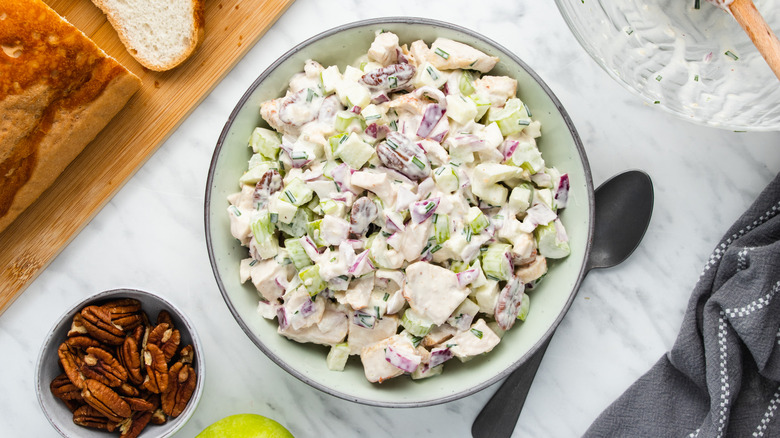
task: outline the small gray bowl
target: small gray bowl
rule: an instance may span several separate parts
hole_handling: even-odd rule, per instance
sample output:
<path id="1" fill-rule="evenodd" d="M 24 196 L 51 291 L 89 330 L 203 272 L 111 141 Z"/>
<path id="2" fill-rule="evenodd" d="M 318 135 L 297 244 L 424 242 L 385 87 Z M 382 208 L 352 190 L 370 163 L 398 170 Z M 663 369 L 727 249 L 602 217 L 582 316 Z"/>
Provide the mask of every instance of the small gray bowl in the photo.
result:
<path id="1" fill-rule="evenodd" d="M 104 438 L 112 435 L 103 431 L 76 425 L 72 419 L 72 414 L 65 404 L 51 393 L 49 386 L 52 380 L 62 373 L 57 352 L 59 346 L 66 338 L 74 315 L 86 306 L 101 303 L 120 298 L 133 298 L 139 300 L 150 319 L 154 320 L 160 310 L 167 310 L 170 314 L 174 324 L 181 334 L 181 346 L 192 344 L 195 350 L 194 367 L 198 376 L 196 388 L 186 408 L 178 417 L 169 419 L 164 425 L 148 425 L 139 437 L 146 438 L 171 436 L 183 426 L 193 414 L 201 397 L 205 380 L 205 364 L 201 342 L 192 323 L 182 311 L 162 297 L 148 292 L 131 289 L 115 289 L 97 293 L 75 304 L 60 317 L 43 342 L 38 359 L 35 380 L 37 396 L 42 409 L 52 426 L 64 437 L 97 438 Z"/>

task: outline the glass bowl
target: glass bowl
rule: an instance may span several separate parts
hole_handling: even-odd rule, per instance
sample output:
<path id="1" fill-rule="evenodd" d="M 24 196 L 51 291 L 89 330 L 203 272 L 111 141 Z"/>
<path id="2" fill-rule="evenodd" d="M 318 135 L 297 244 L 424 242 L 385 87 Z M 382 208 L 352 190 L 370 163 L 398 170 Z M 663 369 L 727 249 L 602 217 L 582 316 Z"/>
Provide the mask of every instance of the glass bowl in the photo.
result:
<path id="1" fill-rule="evenodd" d="M 555 0 L 560 12 L 576 38 L 597 63 L 611 76 L 626 88 L 640 96 L 649 104 L 663 109 L 683 119 L 703 125 L 738 131 L 770 131 L 780 129 L 780 89 L 777 78 L 734 18 L 727 12 L 703 0 Z M 780 0 L 753 0 L 771 28 L 780 30 Z"/>

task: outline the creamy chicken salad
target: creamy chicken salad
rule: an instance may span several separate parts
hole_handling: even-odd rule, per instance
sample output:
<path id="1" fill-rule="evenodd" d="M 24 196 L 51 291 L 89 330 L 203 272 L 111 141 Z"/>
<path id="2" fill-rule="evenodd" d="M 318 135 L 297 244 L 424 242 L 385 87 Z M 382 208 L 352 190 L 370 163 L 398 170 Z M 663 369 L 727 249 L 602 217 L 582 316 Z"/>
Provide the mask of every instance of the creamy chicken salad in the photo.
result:
<path id="1" fill-rule="evenodd" d="M 365 55 L 343 69 L 309 60 L 291 80 L 285 96 L 262 103 L 259 111 L 271 129 L 256 127 L 249 140 L 253 154 L 239 182 L 240 191 L 228 197 L 231 234 L 249 249 L 240 266 L 241 283 L 251 282 L 260 296 L 258 314 L 278 321 L 278 333 L 294 341 L 329 346 L 326 362 L 331 370 L 343 370 L 350 356 L 359 356 L 367 379 L 377 383 L 406 373 L 416 379 L 439 375 L 447 361 L 455 357 L 462 361 L 490 352 L 500 341 L 504 332 L 526 318 L 530 308 L 529 293 L 546 273 L 548 260 L 565 257 L 570 253 L 566 231 L 557 213 L 567 205 L 569 175 L 547 165 L 536 144 L 542 125 L 518 96 L 516 79 L 488 74 L 500 60 L 457 41 L 439 37 L 429 47 L 423 40 L 401 45 L 397 34 L 379 32 Z"/>

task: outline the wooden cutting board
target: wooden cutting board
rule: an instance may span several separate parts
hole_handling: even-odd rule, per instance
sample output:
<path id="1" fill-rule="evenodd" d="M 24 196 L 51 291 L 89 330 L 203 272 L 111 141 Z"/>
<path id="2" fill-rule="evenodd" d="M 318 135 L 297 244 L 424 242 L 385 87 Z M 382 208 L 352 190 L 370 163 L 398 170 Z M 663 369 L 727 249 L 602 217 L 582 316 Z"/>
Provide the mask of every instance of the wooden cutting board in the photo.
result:
<path id="1" fill-rule="evenodd" d="M 292 4 L 293 0 L 209 0 L 205 2 L 206 37 L 201 46 L 189 60 L 169 72 L 152 72 L 141 67 L 130 55 L 101 11 L 88 0 L 43 0 L 91 38 L 105 51 L 126 66 L 142 79 L 142 89 L 132 97 L 128 104 L 70 165 L 48 191 L 11 224 L 0 236 L 0 315 L 29 284 L 99 211 L 259 39 L 285 10 Z"/>

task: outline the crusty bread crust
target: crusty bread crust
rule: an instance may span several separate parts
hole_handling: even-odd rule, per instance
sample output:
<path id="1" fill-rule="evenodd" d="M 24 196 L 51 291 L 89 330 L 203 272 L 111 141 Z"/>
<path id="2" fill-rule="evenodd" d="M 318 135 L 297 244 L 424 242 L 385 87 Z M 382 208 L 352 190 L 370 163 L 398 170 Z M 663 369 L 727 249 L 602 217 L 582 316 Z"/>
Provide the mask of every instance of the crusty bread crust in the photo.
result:
<path id="1" fill-rule="evenodd" d="M 0 124 L 0 232 L 4 229 L 45 191 L 50 187 L 65 168 L 126 104 L 129 99 L 141 86 L 141 80 L 102 51 L 87 37 L 39 0 L 3 0 L 0 4 Z"/>
<path id="2" fill-rule="evenodd" d="M 146 14 L 138 16 L 130 16 L 118 7 L 116 0 L 92 0 L 93 4 L 100 8 L 116 31 L 118 36 L 129 52 L 142 66 L 153 71 L 167 71 L 179 65 L 189 58 L 201 44 L 205 36 L 205 27 L 204 0 L 172 0 L 190 5 L 192 9 L 192 17 L 180 17 L 185 21 L 189 19 L 189 35 L 185 38 L 187 45 L 183 46 L 173 57 L 165 59 L 155 54 L 151 48 L 142 46 L 132 28 L 146 27 L 150 35 L 146 35 L 148 39 L 158 39 L 159 46 L 168 43 L 163 40 L 165 33 L 159 26 L 154 17 L 150 17 Z M 129 4 L 139 8 L 157 0 L 132 0 L 122 2 L 123 7 Z"/>

